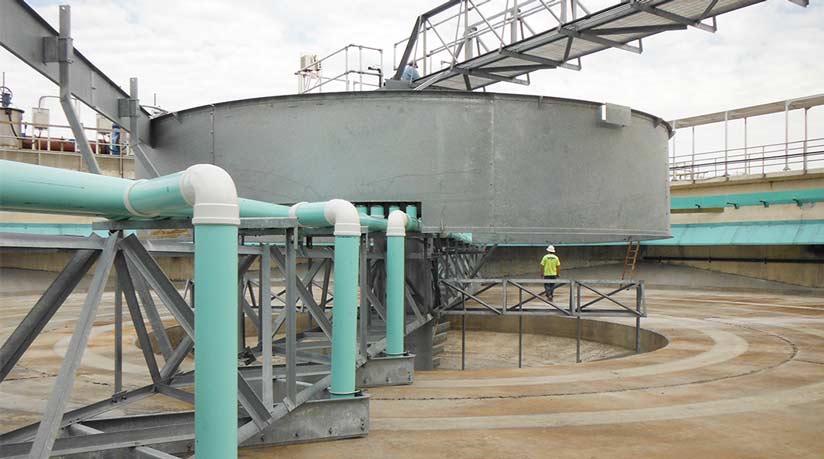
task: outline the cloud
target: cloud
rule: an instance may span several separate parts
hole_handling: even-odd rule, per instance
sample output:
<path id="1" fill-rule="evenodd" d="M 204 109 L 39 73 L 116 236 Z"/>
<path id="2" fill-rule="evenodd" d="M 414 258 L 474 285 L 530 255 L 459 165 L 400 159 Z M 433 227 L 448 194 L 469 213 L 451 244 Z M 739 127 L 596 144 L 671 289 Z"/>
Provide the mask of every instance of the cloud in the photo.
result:
<path id="1" fill-rule="evenodd" d="M 441 1 L 410 2 L 256 0 L 233 2 L 218 0 L 72 0 L 74 45 L 102 70 L 125 88 L 130 77 L 139 77 L 142 102 L 150 103 L 155 92 L 160 105 L 171 110 L 242 98 L 295 93 L 298 87 L 295 72 L 301 52 L 324 54 L 350 43 L 384 48 L 384 68 L 391 69 L 393 43 L 407 36 L 415 17 Z M 612 49 L 583 59 L 583 71 L 551 70 L 534 73 L 530 87 L 501 84 L 492 87 L 493 91 L 527 93 L 621 103 L 668 119 L 824 92 L 824 61 L 821 57 L 821 45 L 824 41 L 824 10 L 819 3 L 804 9 L 782 0 L 772 0 L 719 17 L 719 33 L 711 34 L 693 29 L 666 33 L 645 40 L 643 56 Z M 3 50 L 0 54 L 0 65 L 16 95 L 15 102 L 23 108 L 35 105 L 38 95 L 57 93 L 57 88 Z M 29 3 L 52 24 L 57 24 L 58 2 L 40 0 Z M 588 1 L 591 10 L 615 3 L 609 0 Z M 821 136 L 822 118 L 813 110 L 816 132 Z M 91 112 L 86 110 L 83 117 L 93 124 Z"/>

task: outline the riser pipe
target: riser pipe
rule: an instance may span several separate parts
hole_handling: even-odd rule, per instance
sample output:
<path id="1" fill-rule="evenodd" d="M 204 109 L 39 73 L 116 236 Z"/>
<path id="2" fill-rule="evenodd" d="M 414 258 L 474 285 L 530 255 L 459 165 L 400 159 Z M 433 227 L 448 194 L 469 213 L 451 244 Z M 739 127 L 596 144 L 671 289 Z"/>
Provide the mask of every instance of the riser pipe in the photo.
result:
<path id="1" fill-rule="evenodd" d="M 386 260 L 386 308 L 387 312 L 386 325 L 386 355 L 395 356 L 404 354 L 405 289 L 405 254 L 406 230 L 409 219 L 406 213 L 399 210 L 395 210 L 388 216 Z"/>
<path id="2" fill-rule="evenodd" d="M 334 226 L 335 245 L 334 260 L 334 271 L 335 299 L 333 308 L 332 353 L 331 375 L 332 379 L 330 390 L 331 398 L 342 398 L 353 397 L 356 391 L 355 376 L 357 353 L 357 328 L 359 256 L 360 249 L 361 217 L 356 208 L 349 202 L 335 199 L 327 202 L 301 203 L 293 205 L 289 215 L 297 218 L 302 225 L 313 226 Z"/>
<path id="3" fill-rule="evenodd" d="M 195 165 L 183 172 L 145 181 L 135 181 L 0 160 L 0 209 L 70 214 L 129 217 L 192 215 L 195 235 L 195 281 L 199 288 L 195 306 L 195 339 L 197 351 L 195 358 L 195 379 L 205 383 L 195 384 L 195 448 L 199 459 L 237 458 L 237 357 L 233 348 L 225 344 L 237 342 L 237 240 L 239 220 L 238 200 L 235 186 L 231 178 L 224 170 L 212 165 Z"/>

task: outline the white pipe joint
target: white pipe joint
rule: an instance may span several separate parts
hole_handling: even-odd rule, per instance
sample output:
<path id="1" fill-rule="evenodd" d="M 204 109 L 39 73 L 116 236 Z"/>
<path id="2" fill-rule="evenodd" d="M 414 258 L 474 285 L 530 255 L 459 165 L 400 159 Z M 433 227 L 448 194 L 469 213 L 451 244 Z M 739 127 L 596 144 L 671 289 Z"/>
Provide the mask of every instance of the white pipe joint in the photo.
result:
<path id="1" fill-rule="evenodd" d="M 351 202 L 340 199 L 332 199 L 325 204 L 324 209 L 324 216 L 328 222 L 334 226 L 334 236 L 360 236 L 361 232 L 360 216 L 356 208 Z"/>
<path id="2" fill-rule="evenodd" d="M 408 216 L 405 212 L 398 210 L 394 210 L 388 215 L 387 224 L 386 236 L 406 236 L 406 228 L 408 221 Z"/>
<path id="3" fill-rule="evenodd" d="M 298 208 L 302 205 L 307 204 L 307 202 L 305 201 L 304 201 L 296 203 L 289 208 L 289 212 L 288 214 L 290 218 L 297 218 L 297 214 Z"/>
<path id="4" fill-rule="evenodd" d="M 192 224 L 197 225 L 201 224 L 210 225 L 233 225 L 238 226 L 240 223 L 237 191 L 232 178 L 227 172 L 218 166 L 207 164 L 199 164 L 188 167 L 181 178 L 180 186 L 182 196 L 193 208 L 193 215 Z"/>

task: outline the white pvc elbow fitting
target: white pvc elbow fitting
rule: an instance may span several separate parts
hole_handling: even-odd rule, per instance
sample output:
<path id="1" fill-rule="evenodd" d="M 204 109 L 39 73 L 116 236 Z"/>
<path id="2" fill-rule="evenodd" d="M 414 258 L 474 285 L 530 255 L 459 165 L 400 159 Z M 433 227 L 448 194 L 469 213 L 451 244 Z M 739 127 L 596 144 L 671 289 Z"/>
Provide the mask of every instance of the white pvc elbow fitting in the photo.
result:
<path id="1" fill-rule="evenodd" d="M 398 210 L 394 210 L 389 215 L 387 221 L 387 225 L 386 236 L 406 236 L 406 228 L 408 221 L 408 216 L 405 212 Z"/>
<path id="2" fill-rule="evenodd" d="M 360 236 L 361 232 L 360 216 L 356 208 L 351 202 L 340 199 L 332 199 L 325 204 L 324 211 L 324 216 L 328 222 L 334 226 L 334 236 Z"/>
<path id="3" fill-rule="evenodd" d="M 232 178 L 227 172 L 218 166 L 207 164 L 199 164 L 187 168 L 181 178 L 181 193 L 183 197 L 193 208 L 192 224 L 240 225 L 237 191 Z"/>

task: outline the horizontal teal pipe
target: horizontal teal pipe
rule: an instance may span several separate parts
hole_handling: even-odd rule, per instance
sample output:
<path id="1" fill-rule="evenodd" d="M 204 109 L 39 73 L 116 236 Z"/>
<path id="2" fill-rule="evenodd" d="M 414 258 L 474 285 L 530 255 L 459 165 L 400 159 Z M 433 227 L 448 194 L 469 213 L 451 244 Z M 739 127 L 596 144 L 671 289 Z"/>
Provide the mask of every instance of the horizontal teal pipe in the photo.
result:
<path id="1" fill-rule="evenodd" d="M 132 180 L 28 164 L 12 161 L 0 160 L 0 206 L 5 210 L 52 213 L 64 213 L 78 215 L 125 217 L 130 215 L 123 203 L 123 197 Z"/>
<path id="2" fill-rule="evenodd" d="M 241 218 L 273 218 L 288 217 L 290 207 L 282 205 L 269 203 L 265 202 L 243 198 L 239 198 L 238 203 L 240 210 L 240 214 Z"/>
<path id="3" fill-rule="evenodd" d="M 343 398 L 352 397 L 356 391 L 355 384 L 355 378 L 357 351 L 357 338 L 358 278 L 360 236 L 335 236 L 334 273 L 335 299 L 333 307 L 332 359 L 331 368 L 331 374 L 332 380 L 330 390 L 331 398 Z"/>
<path id="4" fill-rule="evenodd" d="M 4 160 L 0 160 L 0 208 L 19 211 L 98 216 L 114 219 L 161 217 L 192 217 L 191 205 L 185 200 L 180 190 L 181 177 L 184 171 L 148 180 L 132 180 Z M 257 217 L 288 217 L 290 207 L 250 199 L 238 198 L 240 218 Z M 325 202 L 305 203 L 298 208 L 297 217 L 302 225 L 324 227 L 330 226 L 324 215 Z M 361 223 L 372 231 L 386 231 L 386 219 L 362 215 Z M 420 231 L 418 219 L 410 219 L 406 229 L 413 231 Z M 127 207 L 124 200 L 128 189 L 132 211 Z M 373 210 L 383 216 L 383 206 L 373 206 Z"/>
<path id="5" fill-rule="evenodd" d="M 392 356 L 400 355 L 404 353 L 405 281 L 405 236 L 388 236 L 386 254 L 386 308 L 387 312 L 386 325 L 386 354 Z"/>
<path id="6" fill-rule="evenodd" d="M 671 197 L 671 209 L 720 208 L 738 206 L 754 206 L 765 205 L 792 204 L 814 202 L 824 202 L 824 188 L 812 189 L 754 193 L 746 193 L 688 197 Z"/>
<path id="7" fill-rule="evenodd" d="M 184 197 L 183 172 L 146 180 L 137 181 L 0 160 L 0 209 L 100 216 L 115 218 L 193 215 L 192 205 L 199 209 L 193 220 L 195 235 L 195 282 L 198 288 L 195 310 L 195 340 L 197 351 L 195 358 L 195 437 L 197 457 L 203 459 L 237 458 L 237 359 L 235 347 L 226 345 L 237 341 L 237 268 L 237 198 L 234 185 L 226 172 L 214 166 L 197 166 L 186 179 L 191 202 Z M 205 180 L 220 180 L 211 187 Z"/>

